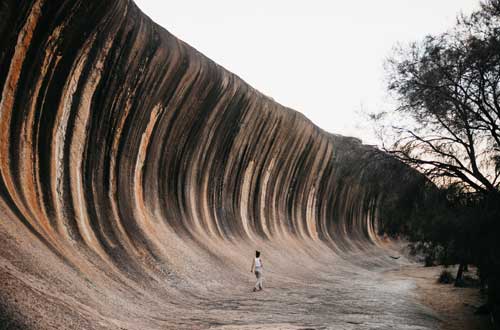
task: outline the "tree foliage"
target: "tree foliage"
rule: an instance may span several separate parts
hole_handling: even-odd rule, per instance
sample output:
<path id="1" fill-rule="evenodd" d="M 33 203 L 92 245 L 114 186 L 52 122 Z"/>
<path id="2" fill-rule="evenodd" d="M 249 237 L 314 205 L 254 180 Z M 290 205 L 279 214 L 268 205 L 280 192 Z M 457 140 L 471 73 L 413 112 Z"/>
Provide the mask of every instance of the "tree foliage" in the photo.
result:
<path id="1" fill-rule="evenodd" d="M 487 283 L 490 306 L 495 317 L 500 320 L 500 105 L 500 0 L 489 0 L 482 3 L 479 10 L 468 16 L 461 15 L 451 29 L 438 35 L 428 36 L 420 41 L 397 47 L 386 63 L 388 78 L 388 89 L 398 103 L 393 111 L 372 115 L 372 119 L 377 123 L 381 134 L 384 150 L 394 157 L 419 170 L 440 187 L 438 192 L 434 189 L 422 190 L 406 205 L 391 210 L 392 214 L 380 214 L 386 231 L 403 233 L 417 248 L 444 264 L 467 264 L 473 264 L 478 267 L 482 280 Z"/>
<path id="2" fill-rule="evenodd" d="M 387 61 L 388 89 L 397 99 L 399 106 L 396 110 L 399 123 L 391 125 L 392 132 L 397 138 L 390 146 L 384 145 L 385 149 L 396 157 L 426 173 L 431 178 L 438 178 L 446 183 L 459 181 L 467 189 L 484 193 L 497 192 L 500 182 L 500 1 L 496 0 L 483 3 L 481 9 L 468 17 L 459 17 L 456 26 L 447 32 L 436 36 L 427 36 L 423 41 L 414 42 L 407 46 L 399 46 L 392 57 Z"/>

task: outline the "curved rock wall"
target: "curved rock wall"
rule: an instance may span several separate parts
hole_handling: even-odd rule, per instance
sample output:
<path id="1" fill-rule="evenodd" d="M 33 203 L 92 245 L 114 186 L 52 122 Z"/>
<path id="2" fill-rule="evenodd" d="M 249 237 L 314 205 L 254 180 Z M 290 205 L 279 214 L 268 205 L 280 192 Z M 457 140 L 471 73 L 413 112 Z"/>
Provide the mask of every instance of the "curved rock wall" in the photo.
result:
<path id="1" fill-rule="evenodd" d="M 127 294 L 153 296 L 155 290 L 189 290 L 196 293 L 205 290 L 207 278 L 196 270 L 238 265 L 246 248 L 251 256 L 254 247 L 283 252 L 275 260 L 287 260 L 286 250 L 303 251 L 308 255 L 361 253 L 366 257 L 350 263 L 367 264 L 371 252 L 382 245 L 376 234 L 378 211 L 386 198 L 399 195 L 404 182 L 415 182 L 414 173 L 356 139 L 329 134 L 318 128 L 302 115 L 273 101 L 152 22 L 131 1 L 7 0 L 0 3 L 0 208 L 3 214 L 0 228 L 5 248 L 18 256 L 27 271 L 11 278 L 12 283 L 30 274 L 43 283 L 60 280 L 53 299 L 71 300 L 80 310 L 105 309 L 97 298 L 84 295 L 90 284 L 107 298 L 126 288 Z M 12 262 L 14 256 L 4 252 L 2 260 Z M 110 303 L 115 311 L 125 307 L 117 303 Z M 181 306 L 183 298 L 170 292 Z"/>

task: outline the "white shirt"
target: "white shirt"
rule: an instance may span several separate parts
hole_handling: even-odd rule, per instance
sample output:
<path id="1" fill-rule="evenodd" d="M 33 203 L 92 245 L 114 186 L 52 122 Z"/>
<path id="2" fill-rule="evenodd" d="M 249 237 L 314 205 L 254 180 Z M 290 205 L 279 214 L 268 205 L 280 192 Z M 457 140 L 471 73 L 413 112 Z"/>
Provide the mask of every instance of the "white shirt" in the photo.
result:
<path id="1" fill-rule="evenodd" d="M 262 264 L 260 258 L 259 256 L 259 258 L 255 258 L 255 268 L 256 272 L 257 270 L 261 270 L 262 268 Z"/>

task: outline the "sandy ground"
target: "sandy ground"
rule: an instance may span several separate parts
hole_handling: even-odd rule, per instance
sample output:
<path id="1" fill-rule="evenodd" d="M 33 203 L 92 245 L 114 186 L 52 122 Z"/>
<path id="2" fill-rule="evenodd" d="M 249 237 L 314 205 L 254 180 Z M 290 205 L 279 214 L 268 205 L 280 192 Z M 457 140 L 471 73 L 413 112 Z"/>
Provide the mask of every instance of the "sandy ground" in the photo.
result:
<path id="1" fill-rule="evenodd" d="M 437 283 L 437 279 L 443 268 L 439 267 L 407 266 L 398 271 L 394 271 L 388 272 L 389 276 L 393 276 L 399 278 L 413 279 L 416 283 L 415 296 L 421 303 L 435 311 L 438 317 L 441 321 L 440 330 L 488 330 L 493 329 L 489 321 L 488 316 L 473 314 L 476 308 L 484 303 L 484 299 L 477 288 L 458 288 L 450 284 L 443 284 Z M 456 275 L 456 268 L 449 268 L 452 274 Z"/>

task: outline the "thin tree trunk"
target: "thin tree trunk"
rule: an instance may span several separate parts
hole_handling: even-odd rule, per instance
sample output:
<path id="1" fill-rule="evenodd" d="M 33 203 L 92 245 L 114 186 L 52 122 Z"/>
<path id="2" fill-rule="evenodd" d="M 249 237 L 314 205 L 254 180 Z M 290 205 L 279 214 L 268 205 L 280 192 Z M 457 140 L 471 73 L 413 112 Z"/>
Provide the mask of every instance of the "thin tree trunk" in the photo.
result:
<path id="1" fill-rule="evenodd" d="M 462 286 L 463 282 L 463 281 L 464 263 L 460 263 L 457 273 L 454 285 L 458 287 L 458 286 Z"/>

